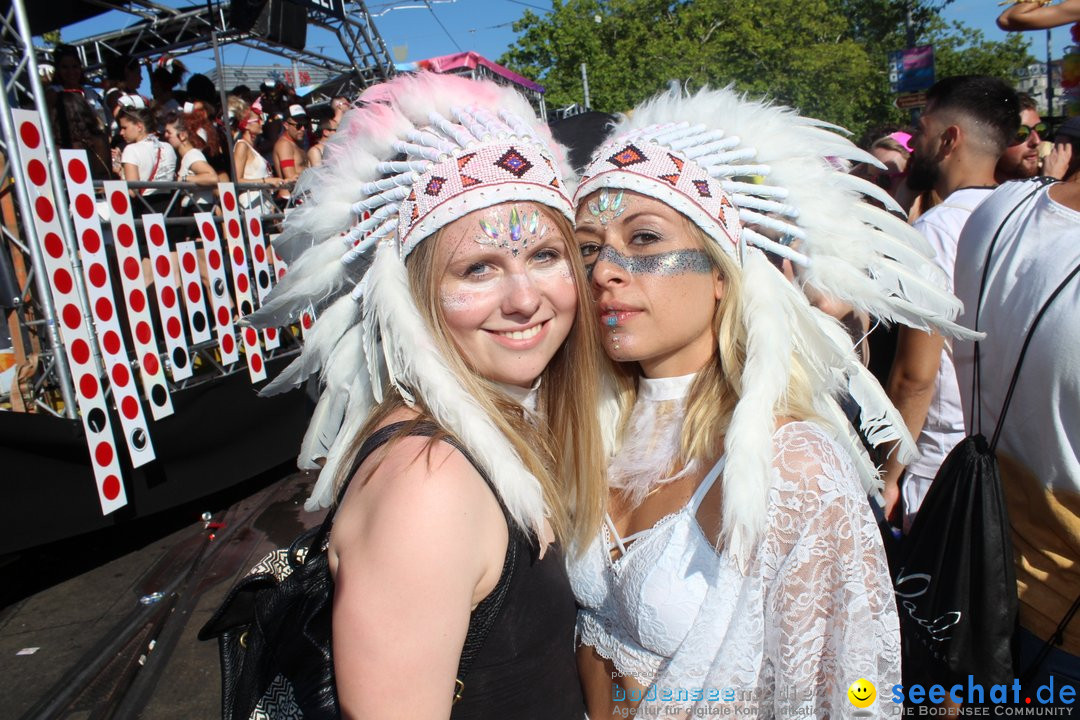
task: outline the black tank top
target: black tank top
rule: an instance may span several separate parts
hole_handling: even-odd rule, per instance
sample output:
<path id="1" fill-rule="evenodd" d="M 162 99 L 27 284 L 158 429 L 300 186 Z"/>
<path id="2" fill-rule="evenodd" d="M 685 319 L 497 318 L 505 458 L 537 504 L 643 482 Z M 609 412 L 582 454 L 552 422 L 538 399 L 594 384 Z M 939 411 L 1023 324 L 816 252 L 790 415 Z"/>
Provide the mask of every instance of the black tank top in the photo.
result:
<path id="1" fill-rule="evenodd" d="M 553 543 L 539 559 L 537 541 L 514 523 L 489 477 L 451 436 L 445 439 L 469 460 L 493 492 L 507 522 L 509 539 L 502 573 L 493 591 L 478 604 L 471 616 L 463 653 L 472 656 L 463 678 L 461 698 L 452 708 L 450 720 L 486 720 L 510 718 L 517 720 L 580 720 L 585 717 L 584 699 L 576 667 L 575 642 L 576 606 L 561 550 Z M 364 447 L 369 451 L 411 423 L 394 423 L 375 432 Z M 409 429 L 409 435 L 432 435 L 440 429 L 431 423 L 420 423 Z M 485 638 L 478 643 L 478 629 L 485 613 L 497 612 Z M 352 475 L 367 454 L 362 450 L 353 468 Z"/>

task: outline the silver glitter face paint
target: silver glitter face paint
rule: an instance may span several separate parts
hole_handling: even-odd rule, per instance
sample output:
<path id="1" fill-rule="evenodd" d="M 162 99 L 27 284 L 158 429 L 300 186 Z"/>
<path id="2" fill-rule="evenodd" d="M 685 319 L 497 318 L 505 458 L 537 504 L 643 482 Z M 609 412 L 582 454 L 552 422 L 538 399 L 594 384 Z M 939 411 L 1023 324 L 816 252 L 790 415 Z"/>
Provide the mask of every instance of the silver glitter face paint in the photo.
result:
<path id="1" fill-rule="evenodd" d="M 633 275 L 645 275 L 672 276 L 688 274 L 707 274 L 713 270 L 713 264 L 707 253 L 702 250 L 692 249 L 675 250 L 656 254 L 636 256 L 624 256 L 609 245 L 604 245 L 597 254 L 593 263 L 588 266 L 590 276 L 596 263 L 602 260 L 613 264 Z"/>
<path id="2" fill-rule="evenodd" d="M 470 297 L 467 293 L 454 292 L 440 293 L 440 303 L 444 310 L 448 310 L 452 311 L 461 309 L 468 305 L 470 301 Z"/>

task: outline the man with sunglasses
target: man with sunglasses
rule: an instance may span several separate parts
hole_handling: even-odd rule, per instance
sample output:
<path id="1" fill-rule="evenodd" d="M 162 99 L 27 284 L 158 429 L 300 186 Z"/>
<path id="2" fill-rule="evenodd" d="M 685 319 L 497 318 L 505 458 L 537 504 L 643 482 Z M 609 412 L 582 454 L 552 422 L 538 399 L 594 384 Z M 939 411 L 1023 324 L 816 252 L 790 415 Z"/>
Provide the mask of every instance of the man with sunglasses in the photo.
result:
<path id="1" fill-rule="evenodd" d="M 305 109 L 299 103 L 288 106 L 283 122 L 281 135 L 274 144 L 273 159 L 278 176 L 291 184 L 308 166 L 308 155 L 305 147 L 308 124 L 308 116 Z M 279 197 L 288 197 L 288 191 L 280 191 Z"/>
<path id="2" fill-rule="evenodd" d="M 1018 93 L 1021 111 L 1019 128 L 1002 155 L 995 168 L 995 179 L 999 184 L 1011 180 L 1032 178 L 1039 174 L 1039 158 L 1038 149 L 1047 132 L 1047 128 L 1040 118 L 1034 99 L 1026 93 Z"/>

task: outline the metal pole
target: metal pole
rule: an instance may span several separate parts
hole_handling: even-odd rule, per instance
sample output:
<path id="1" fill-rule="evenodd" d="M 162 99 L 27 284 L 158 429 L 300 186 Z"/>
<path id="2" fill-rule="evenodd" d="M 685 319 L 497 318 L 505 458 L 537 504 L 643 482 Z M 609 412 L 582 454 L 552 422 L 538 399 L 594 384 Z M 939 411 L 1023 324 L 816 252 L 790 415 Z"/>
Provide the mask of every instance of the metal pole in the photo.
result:
<path id="1" fill-rule="evenodd" d="M 1054 117 L 1054 112 L 1053 106 L 1054 100 L 1053 75 L 1052 66 L 1052 53 L 1051 28 L 1046 28 L 1046 68 L 1047 88 L 1046 92 L 1047 106 L 1047 113 L 1048 117 Z"/>
<path id="2" fill-rule="evenodd" d="M 581 65 L 581 72 L 584 94 L 584 107 L 586 111 L 590 110 L 591 108 L 589 85 L 587 73 L 587 63 L 582 62 Z"/>
<path id="3" fill-rule="evenodd" d="M 34 279 L 37 296 L 43 312 L 47 336 L 53 351 L 54 369 L 64 405 L 64 415 L 70 419 L 77 419 L 77 406 L 69 367 L 57 324 L 57 316 L 46 273 L 41 270 L 45 267 L 39 238 L 32 220 L 34 210 L 28 194 L 12 116 L 7 87 L 3 87 L 0 92 L 0 126 L 7 144 L 6 152 L 14 189 L 23 219 L 23 227 L 34 270 Z M 15 0 L 12 4 L 12 9 L 26 53 L 33 59 L 33 45 L 28 42 L 28 30 L 22 0 Z M 37 65 L 35 60 L 27 69 L 36 81 Z M 58 215 L 64 216 L 66 209 L 58 204 Z"/>
<path id="4" fill-rule="evenodd" d="M 217 72 L 219 95 L 221 103 L 221 114 L 226 126 L 225 134 L 227 142 L 231 180 L 235 183 L 240 181 L 235 164 L 234 142 L 233 133 L 227 113 L 227 92 L 224 86 L 224 68 L 217 30 L 211 30 L 211 36 Z"/>

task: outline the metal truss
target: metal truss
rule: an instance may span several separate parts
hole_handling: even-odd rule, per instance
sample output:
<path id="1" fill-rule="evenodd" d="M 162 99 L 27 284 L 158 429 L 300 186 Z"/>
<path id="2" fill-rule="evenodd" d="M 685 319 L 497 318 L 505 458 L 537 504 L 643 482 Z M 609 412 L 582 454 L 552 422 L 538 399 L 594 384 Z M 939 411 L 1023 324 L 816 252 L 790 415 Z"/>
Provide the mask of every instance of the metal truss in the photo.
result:
<path id="1" fill-rule="evenodd" d="M 373 23 L 363 2 L 346 2 L 344 19 L 311 7 L 307 9 L 308 24 L 328 30 L 338 38 L 347 61 L 306 49 L 298 50 L 277 44 L 255 33 L 236 30 L 229 26 L 227 2 L 212 0 L 202 5 L 179 10 L 145 0 L 118 8 L 137 18 L 138 22 L 126 28 L 70 43 L 77 48 L 88 72 L 100 71 L 109 60 L 115 57 L 145 58 L 166 53 L 185 54 L 211 49 L 216 38 L 219 44 L 236 43 L 310 65 L 325 68 L 337 74 L 355 73 L 361 87 L 387 79 L 393 74 L 393 63 L 389 52 Z"/>

